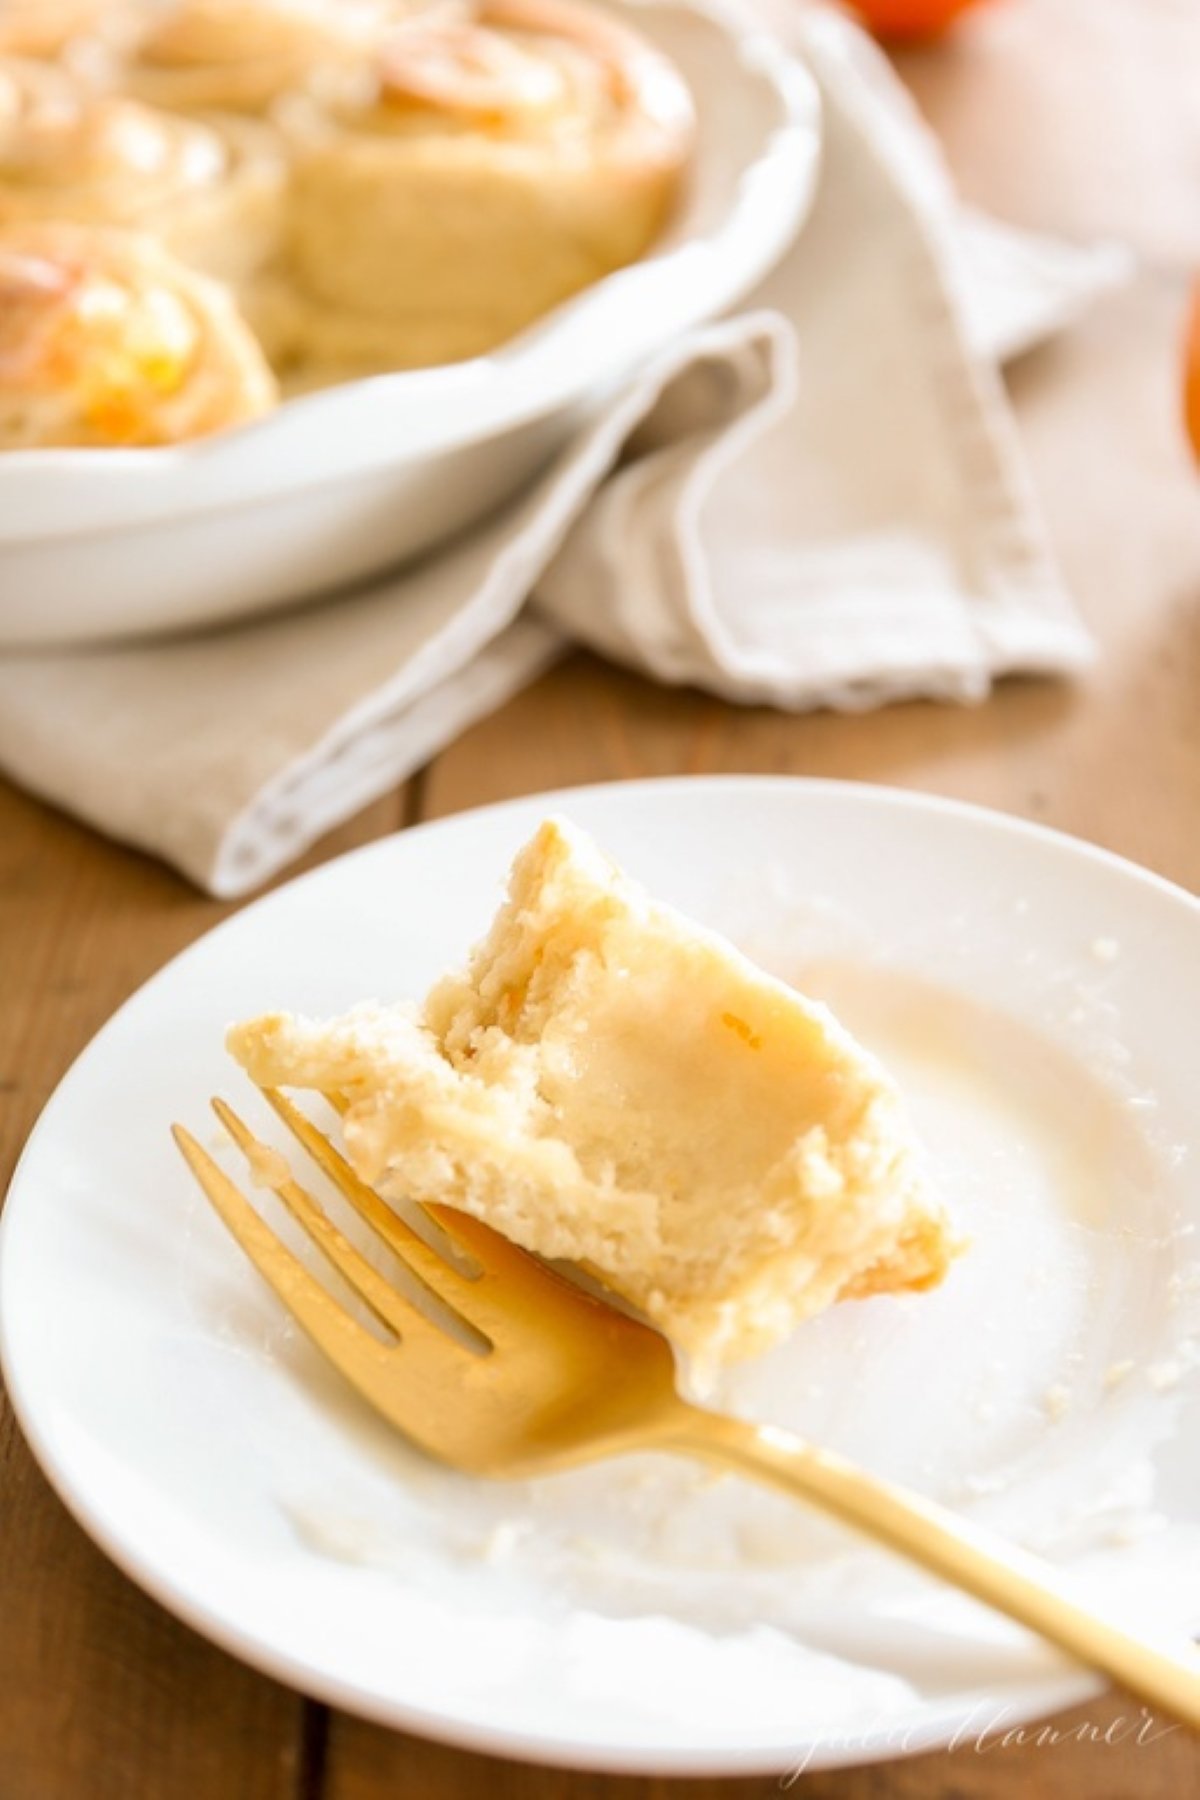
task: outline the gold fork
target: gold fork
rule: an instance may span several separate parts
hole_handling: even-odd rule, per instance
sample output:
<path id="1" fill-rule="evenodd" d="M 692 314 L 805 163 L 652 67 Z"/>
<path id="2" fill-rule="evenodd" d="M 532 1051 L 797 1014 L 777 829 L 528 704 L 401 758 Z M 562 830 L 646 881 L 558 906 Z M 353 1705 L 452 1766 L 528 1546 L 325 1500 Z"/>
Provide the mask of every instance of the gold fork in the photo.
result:
<path id="1" fill-rule="evenodd" d="M 226 1103 L 214 1099 L 216 1114 L 248 1159 L 256 1183 L 272 1187 L 302 1228 L 392 1336 L 386 1343 L 358 1323 L 307 1270 L 188 1131 L 172 1127 L 178 1146 L 217 1213 L 294 1318 L 355 1388 L 424 1452 L 463 1471 L 491 1478 L 530 1477 L 634 1450 L 670 1451 L 730 1469 L 812 1504 L 1030 1628 L 1078 1660 L 1110 1676 L 1140 1698 L 1200 1730 L 1200 1656 L 1190 1643 L 1156 1645 L 1089 1611 L 1050 1565 L 935 1504 L 781 1430 L 697 1408 L 677 1395 L 673 1354 L 662 1334 L 578 1287 L 483 1224 L 453 1209 L 434 1205 L 424 1209 L 449 1242 L 476 1265 L 471 1274 L 432 1247 L 356 1175 L 325 1135 L 279 1091 L 263 1089 L 266 1100 L 354 1210 L 435 1301 L 470 1328 L 469 1337 L 445 1328 L 377 1271 L 296 1181 L 279 1153 L 262 1143 Z"/>

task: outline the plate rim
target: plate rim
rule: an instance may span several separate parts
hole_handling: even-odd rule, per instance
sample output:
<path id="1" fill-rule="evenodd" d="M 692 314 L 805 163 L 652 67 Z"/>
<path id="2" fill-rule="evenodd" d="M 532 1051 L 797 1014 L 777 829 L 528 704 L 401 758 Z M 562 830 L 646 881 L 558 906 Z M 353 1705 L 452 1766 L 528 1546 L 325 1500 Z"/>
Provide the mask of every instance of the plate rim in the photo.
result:
<path id="1" fill-rule="evenodd" d="M 520 794 L 400 828 L 308 869 L 260 895 L 199 935 L 141 982 L 95 1031 L 64 1071 L 34 1122 L 15 1165 L 0 1215 L 0 1372 L 18 1424 L 40 1471 L 84 1534 L 143 1592 L 200 1635 L 253 1668 L 305 1695 L 364 1719 L 459 1749 L 546 1766 L 617 1774 L 728 1777 L 782 1774 L 803 1758 L 806 1771 L 864 1766 L 944 1749 L 971 1725 L 988 1696 L 971 1695 L 921 1708 L 918 1724 L 906 1727 L 900 1748 L 890 1737 L 902 1721 L 883 1719 L 884 1737 L 874 1748 L 865 1740 L 833 1747 L 802 1737 L 787 1747 L 752 1742 L 693 1751 L 539 1736 L 373 1695 L 295 1653 L 264 1644 L 194 1599 L 103 1520 L 96 1520 L 29 1396 L 5 1301 L 12 1275 L 13 1201 L 34 1148 L 87 1062 L 120 1018 L 188 958 L 242 920 L 305 885 L 319 883 L 331 869 L 369 858 L 399 840 L 452 830 L 477 819 L 535 808 L 566 811 L 580 795 L 694 792 L 698 786 L 750 792 L 788 793 L 949 818 L 1092 863 L 1182 906 L 1200 930 L 1200 896 L 1144 865 L 1071 832 L 997 808 L 918 789 L 841 778 L 736 773 L 604 781 Z M 1007 1728 L 1027 1724 L 1094 1697 L 1109 1684 L 1091 1671 L 1064 1669 L 1060 1677 L 1034 1679 L 995 1704 Z"/>

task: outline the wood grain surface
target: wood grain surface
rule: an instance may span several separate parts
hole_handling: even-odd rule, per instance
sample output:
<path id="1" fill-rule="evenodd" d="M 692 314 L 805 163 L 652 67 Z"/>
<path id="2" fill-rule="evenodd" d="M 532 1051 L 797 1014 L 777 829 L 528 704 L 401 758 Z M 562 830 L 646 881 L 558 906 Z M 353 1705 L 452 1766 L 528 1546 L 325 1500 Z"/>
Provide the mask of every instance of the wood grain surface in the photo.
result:
<path id="1" fill-rule="evenodd" d="M 944 138 L 961 183 L 977 199 L 1050 229 L 1118 232 L 1146 258 L 1140 275 L 1073 331 L 1019 363 L 1010 379 L 1035 481 L 1064 570 L 1102 648 L 1095 670 L 1075 688 L 1011 681 L 980 709 L 907 704 L 875 715 L 794 717 L 735 709 L 693 692 L 667 692 L 585 657 L 572 658 L 437 759 L 421 776 L 322 842 L 312 863 L 408 823 L 545 787 L 662 774 L 766 770 L 878 781 L 968 798 L 1053 824 L 1126 854 L 1192 888 L 1200 887 L 1200 486 L 1184 453 L 1178 421 L 1178 342 L 1189 263 L 1200 264 L 1200 9 L 1160 0 L 994 0 L 948 47 L 909 54 L 902 69 Z M 506 1764 L 392 1734 L 307 1702 L 214 1649 L 151 1602 L 91 1546 L 44 1483 L 4 1402 L 0 1410 L 0 1800 L 571 1800 L 725 1800 L 780 1791 L 778 1780 L 674 1782 L 601 1777 Z M 198 895 L 172 874 L 0 784 L 0 1175 L 4 1184 L 41 1105 L 87 1039 L 142 980 L 231 909 Z M 1200 1745 L 1160 1724 L 1136 1738 L 1139 1708 L 1113 1695 L 1054 1721 L 1060 1741 L 1003 1745 L 994 1729 L 951 1752 L 801 1778 L 790 1791 L 819 1800 L 986 1800 L 1005 1794 L 1052 1800 L 1170 1800 L 1200 1791 Z M 1014 141 L 1046 174 L 1033 186 L 1014 169 Z M 1086 144 L 1077 135 L 1084 117 L 1097 123 Z"/>

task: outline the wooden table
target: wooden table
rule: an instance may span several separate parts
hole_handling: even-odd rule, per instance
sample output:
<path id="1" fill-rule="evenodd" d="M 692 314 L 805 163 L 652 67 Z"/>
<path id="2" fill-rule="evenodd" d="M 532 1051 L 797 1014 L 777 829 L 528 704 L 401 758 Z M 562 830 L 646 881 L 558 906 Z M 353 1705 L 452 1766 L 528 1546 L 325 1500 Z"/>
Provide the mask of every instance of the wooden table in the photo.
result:
<path id="1" fill-rule="evenodd" d="M 1190 472 L 1176 421 L 1176 367 L 1187 264 L 1200 265 L 1200 8 L 1157 0 L 998 0 L 943 50 L 908 55 L 903 72 L 944 136 L 964 190 L 1014 218 L 1052 228 L 1122 235 L 1144 255 L 1143 273 L 1066 337 L 1026 358 L 1010 378 L 1040 494 L 1069 580 L 1104 649 L 1098 669 L 1077 689 L 1013 681 L 978 711 L 913 704 L 868 717 L 786 717 L 658 688 L 582 657 L 571 660 L 318 847 L 311 863 L 418 820 L 547 786 L 681 772 L 768 771 L 876 780 L 967 798 L 1057 825 L 1141 861 L 1184 885 L 1200 886 L 1200 484 Z M 392 1734 L 308 1702 L 238 1664 L 177 1623 L 108 1564 L 49 1492 L 6 1410 L 0 1411 L 0 1800 L 441 1800 L 519 1795 L 526 1800 L 716 1800 L 777 1791 L 774 1780 L 689 1783 L 576 1775 L 496 1762 Z M 146 975 L 229 912 L 166 871 L 0 785 L 0 1180 L 59 1076 L 112 1010 Z M 1200 1791 L 1200 1746 L 1175 1731 L 1144 1743 L 1003 1747 L 990 1740 L 880 1768 L 809 1776 L 793 1790 L 812 1797 L 1049 1795 L 1162 1800 Z M 1113 1696 L 1055 1722 L 1092 1739 L 1136 1707 Z M 1035 184 L 1019 174 L 1033 147 L 1041 174 Z"/>

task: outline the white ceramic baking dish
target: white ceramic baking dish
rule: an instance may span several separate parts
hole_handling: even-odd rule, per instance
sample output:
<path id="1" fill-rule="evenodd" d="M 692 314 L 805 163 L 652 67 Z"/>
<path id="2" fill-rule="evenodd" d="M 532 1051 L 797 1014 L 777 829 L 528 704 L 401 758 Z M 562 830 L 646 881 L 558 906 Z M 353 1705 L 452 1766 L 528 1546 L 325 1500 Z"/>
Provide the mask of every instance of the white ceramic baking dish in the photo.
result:
<path id="1" fill-rule="evenodd" d="M 636 6 L 637 23 L 675 58 L 694 90 L 699 118 L 698 156 L 687 202 L 673 229 L 653 255 L 595 285 L 495 354 L 457 365 L 359 380 L 286 402 L 267 419 L 205 441 L 164 450 L 27 450 L 0 455 L 0 645 L 8 648 L 105 641 L 227 621 L 341 587 L 426 550 L 512 494 L 567 437 L 576 421 L 640 361 L 745 296 L 776 261 L 801 224 L 815 189 L 820 139 L 818 95 L 810 75 L 766 36 L 740 32 L 716 14 L 649 3 Z"/>

